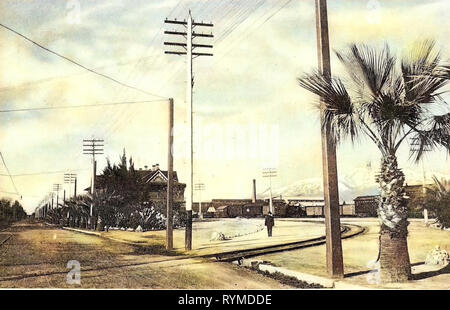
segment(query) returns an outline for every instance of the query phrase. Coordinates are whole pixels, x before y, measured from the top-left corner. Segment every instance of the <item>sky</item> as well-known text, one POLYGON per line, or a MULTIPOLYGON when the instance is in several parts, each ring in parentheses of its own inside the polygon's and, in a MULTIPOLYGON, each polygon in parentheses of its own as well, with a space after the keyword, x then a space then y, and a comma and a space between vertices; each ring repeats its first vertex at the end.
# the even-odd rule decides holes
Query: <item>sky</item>
MULTIPOLYGON (((262 178, 262 168, 276 168, 277 176, 271 180, 274 188, 322 175, 319 114, 314 105, 318 100, 297 85, 296 78, 317 68, 314 0, 147 0, 49 1, 1 0, 0 5, 0 22, 51 49, 97 71, 158 96, 153 96, 124 87, 84 70, 41 49, 13 33, 0 27, 0 110, 23 108, 81 105, 130 101, 153 101, 148 103, 72 109, 0 113, 0 150, 11 173, 25 209, 31 213, 56 183, 63 183, 63 172, 78 173, 80 190, 89 186, 91 159, 82 153, 82 140, 93 137, 105 139, 105 154, 98 157, 98 168, 104 167, 107 157, 116 163, 124 148, 132 156, 136 167, 141 168, 158 163, 163 170, 167 168, 168 112, 167 97, 175 98, 174 165, 181 181, 186 182, 188 130, 186 126, 186 63, 183 56, 165 55, 163 42, 177 40, 163 33, 176 27, 163 24, 165 18, 184 20, 190 8, 194 20, 214 23, 214 39, 198 39, 198 43, 213 44, 214 57, 199 57, 194 60, 194 183, 205 183, 202 199, 221 198, 250 198, 253 178, 257 180, 258 191, 262 193, 269 185, 269 181, 262 178)), ((340 50, 354 42, 378 45, 388 42, 399 55, 415 41, 430 38, 435 39, 445 58, 450 59, 449 4, 447 0, 423 1, 406 1, 394 0, 374 1, 328 0, 328 8, 331 49, 340 50)), ((353 145, 347 141, 337 147, 339 177, 350 175, 356 170, 369 165, 377 168, 380 158, 377 150, 370 141, 362 140, 353 145)), ((444 150, 429 153, 423 164, 428 175, 449 173, 450 163, 444 150)), ((16 199, 15 190, 4 165, 0 165, 0 196, 16 199)), ((415 182, 407 173, 423 169, 408 159, 408 148, 399 150, 399 163, 411 184, 415 182)), ((338 75, 344 71, 333 54, 332 73, 338 75)), ((67 196, 72 190, 66 185, 67 196)))

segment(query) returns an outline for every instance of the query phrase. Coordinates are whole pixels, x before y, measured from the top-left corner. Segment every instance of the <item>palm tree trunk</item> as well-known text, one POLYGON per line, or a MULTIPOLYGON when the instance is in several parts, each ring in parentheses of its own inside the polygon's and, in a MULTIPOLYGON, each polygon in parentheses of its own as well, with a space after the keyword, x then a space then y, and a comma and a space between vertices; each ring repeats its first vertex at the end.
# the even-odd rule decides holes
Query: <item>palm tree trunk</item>
POLYGON ((410 277, 411 273, 411 269, 407 243, 408 226, 407 213, 407 200, 405 196, 404 183, 405 178, 403 173, 398 167, 397 160, 395 154, 382 158, 381 170, 377 178, 381 191, 381 195, 379 203, 378 214, 380 222, 380 274, 382 282, 400 282, 407 281, 410 277))

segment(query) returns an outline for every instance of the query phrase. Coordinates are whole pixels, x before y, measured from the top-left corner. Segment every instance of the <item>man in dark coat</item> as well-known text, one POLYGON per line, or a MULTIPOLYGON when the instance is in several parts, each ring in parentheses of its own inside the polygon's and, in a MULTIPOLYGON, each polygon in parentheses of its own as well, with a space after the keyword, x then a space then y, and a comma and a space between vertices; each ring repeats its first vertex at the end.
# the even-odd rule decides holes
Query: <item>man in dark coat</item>
POLYGON ((274 225, 274 218, 271 212, 269 211, 268 215, 266 215, 265 220, 265 226, 267 226, 268 236, 269 237, 273 236, 272 235, 272 228, 274 225))

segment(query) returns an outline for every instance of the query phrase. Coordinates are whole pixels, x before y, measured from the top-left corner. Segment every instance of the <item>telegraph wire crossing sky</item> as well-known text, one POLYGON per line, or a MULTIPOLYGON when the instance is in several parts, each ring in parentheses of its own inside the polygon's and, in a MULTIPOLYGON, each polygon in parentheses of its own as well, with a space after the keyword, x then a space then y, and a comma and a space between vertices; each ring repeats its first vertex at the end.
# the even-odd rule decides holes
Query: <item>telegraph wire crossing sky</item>
MULTIPOLYGON (((221 198, 249 198, 254 177, 262 191, 267 187, 260 174, 267 161, 262 155, 272 142, 277 145, 277 177, 272 180, 274 188, 285 188, 297 183, 314 184, 316 178, 321 179, 320 134, 317 111, 313 106, 317 99, 299 87, 295 78, 317 67, 314 9, 314 1, 280 1, 270 0, 248 1, 215 0, 195 1, 69 1, 72 5, 50 1, 5 1, 0 4, 0 63, 1 67, 0 150, 6 162, 0 168, 0 192, 16 200, 18 192, 27 211, 31 213, 39 202, 55 183, 62 183, 62 173, 36 174, 41 172, 78 171, 81 189, 89 186, 90 160, 82 156, 81 148, 82 140, 89 137, 104 138, 106 155, 98 160, 99 171, 104 165, 107 157, 116 162, 124 147, 139 168, 157 163, 164 169, 167 159, 167 98, 172 97, 175 103, 175 148, 180 151, 187 142, 183 130, 186 120, 185 92, 186 80, 184 57, 164 56, 164 22, 166 18, 184 20, 190 8, 195 20, 214 23, 214 56, 194 61, 194 101, 195 135, 202 145, 194 146, 194 183, 203 182, 207 189, 202 194, 202 199, 221 198), (223 145, 233 146, 236 151, 227 157, 214 151, 223 145), (265 140, 262 127, 270 134, 277 131, 279 137, 265 140), (243 150, 258 149, 255 155, 243 150)), ((338 51, 354 41, 372 44, 390 43, 399 55, 415 41, 430 38, 435 39, 444 59, 449 59, 449 13, 447 1, 330 1, 328 9, 331 47, 338 51)), ((376 171, 367 169, 367 161, 377 168, 379 157, 370 143, 361 141, 354 145, 346 143, 338 147, 338 177, 350 187, 358 188, 361 179, 370 181, 376 171)), ((448 175, 450 161, 443 150, 428 155, 424 163, 428 179, 433 175, 448 175)), ((408 152, 404 148, 400 153, 399 163, 412 183, 422 176, 422 169, 408 160, 408 152)), ((185 180, 187 163, 181 154, 173 164, 181 181, 185 180)), ((332 73, 339 75, 344 71, 332 55, 332 73)))

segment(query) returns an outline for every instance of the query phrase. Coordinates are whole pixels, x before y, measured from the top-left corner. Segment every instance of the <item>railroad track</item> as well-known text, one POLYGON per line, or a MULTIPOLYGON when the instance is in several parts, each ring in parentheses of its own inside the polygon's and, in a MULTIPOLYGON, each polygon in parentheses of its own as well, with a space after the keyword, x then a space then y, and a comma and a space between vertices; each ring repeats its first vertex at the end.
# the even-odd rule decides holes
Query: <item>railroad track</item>
POLYGON ((14 234, 8 234, 5 238, 1 238, 4 237, 0 235, 0 246, 1 246, 9 240, 13 235, 14 234))
MULTIPOLYGON (((314 238, 306 240, 275 245, 260 247, 251 249, 232 251, 209 255, 211 257, 215 257, 217 261, 229 262, 252 257, 268 254, 293 250, 315 246, 325 244, 326 240, 325 235, 320 237, 314 238)), ((350 238, 361 234, 365 232, 365 228, 361 226, 352 224, 346 224, 342 225, 341 232, 341 238, 344 239, 350 238)))

